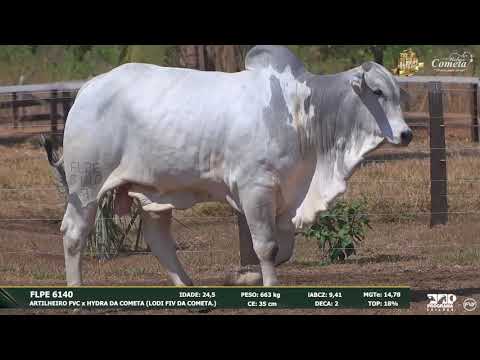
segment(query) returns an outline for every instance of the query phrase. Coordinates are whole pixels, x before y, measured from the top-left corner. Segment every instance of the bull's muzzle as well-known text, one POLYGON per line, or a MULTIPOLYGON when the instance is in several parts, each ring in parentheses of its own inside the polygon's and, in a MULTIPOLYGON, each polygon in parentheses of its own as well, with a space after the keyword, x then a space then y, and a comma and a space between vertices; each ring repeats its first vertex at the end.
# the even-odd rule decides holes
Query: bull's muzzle
POLYGON ((407 146, 411 141, 413 137, 413 134, 411 130, 409 128, 408 130, 402 131, 400 135, 401 140, 401 144, 405 146, 407 146))

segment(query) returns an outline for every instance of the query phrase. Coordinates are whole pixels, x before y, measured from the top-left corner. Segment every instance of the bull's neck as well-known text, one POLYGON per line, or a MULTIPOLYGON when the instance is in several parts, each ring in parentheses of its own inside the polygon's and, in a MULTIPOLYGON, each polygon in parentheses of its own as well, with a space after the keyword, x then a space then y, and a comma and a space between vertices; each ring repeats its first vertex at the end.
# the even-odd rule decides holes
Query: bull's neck
POLYGON ((364 155, 373 149, 381 142, 381 138, 373 138, 364 134, 362 129, 358 125, 355 118, 357 114, 354 110, 355 96, 351 88, 351 81, 357 69, 331 75, 310 75, 306 82, 312 90, 311 103, 314 111, 308 118, 306 125, 307 142, 310 152, 316 152, 317 158, 317 163, 321 162, 325 166, 332 166, 327 173, 341 181, 348 179, 356 166, 363 160, 364 155))
POLYGON ((306 121, 302 124, 303 128, 299 132, 304 133, 305 141, 305 148, 309 153, 313 151, 322 154, 327 154, 335 145, 337 139, 346 135, 347 129, 343 126, 339 126, 342 114, 342 106, 346 94, 348 82, 347 73, 341 73, 329 75, 314 75, 307 72, 299 81, 306 82, 311 92, 309 97, 305 102, 305 109, 308 115, 306 121))

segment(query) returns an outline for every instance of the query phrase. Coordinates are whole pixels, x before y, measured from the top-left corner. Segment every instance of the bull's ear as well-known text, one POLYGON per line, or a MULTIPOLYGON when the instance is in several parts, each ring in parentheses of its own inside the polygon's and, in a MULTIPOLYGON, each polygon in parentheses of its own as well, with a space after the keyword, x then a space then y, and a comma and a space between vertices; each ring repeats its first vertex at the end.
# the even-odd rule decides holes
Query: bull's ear
POLYGON ((352 81, 351 79, 351 84, 354 90, 357 94, 360 94, 364 86, 365 80, 365 73, 363 72, 360 73, 355 75, 354 79, 352 81))

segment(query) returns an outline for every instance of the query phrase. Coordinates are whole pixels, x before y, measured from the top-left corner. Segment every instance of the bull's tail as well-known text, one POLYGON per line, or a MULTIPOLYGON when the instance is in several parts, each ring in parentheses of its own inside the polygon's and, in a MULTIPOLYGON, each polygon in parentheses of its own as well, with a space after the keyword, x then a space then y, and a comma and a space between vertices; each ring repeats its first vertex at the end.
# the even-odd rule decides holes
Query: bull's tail
POLYGON ((65 172, 63 156, 61 156, 58 150, 58 146, 56 146, 52 138, 48 138, 41 134, 40 141, 41 145, 45 148, 50 165, 52 166, 55 178, 60 191, 61 191, 66 197, 69 191, 65 172))

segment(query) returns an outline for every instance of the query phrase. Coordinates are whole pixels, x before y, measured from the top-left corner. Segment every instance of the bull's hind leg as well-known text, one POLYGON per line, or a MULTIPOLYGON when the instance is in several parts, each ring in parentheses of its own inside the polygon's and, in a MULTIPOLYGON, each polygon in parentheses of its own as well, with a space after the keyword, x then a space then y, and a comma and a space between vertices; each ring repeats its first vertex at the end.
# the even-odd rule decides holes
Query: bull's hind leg
POLYGON ((87 238, 94 225, 97 206, 96 202, 91 203, 83 208, 77 195, 71 193, 60 230, 63 234, 63 239, 67 286, 80 286, 82 283, 81 263, 82 257, 82 252, 85 246, 87 238))
POLYGON ((279 249, 275 259, 276 267, 290 260, 293 254, 295 241, 295 227, 291 219, 295 216, 295 211, 289 211, 277 217, 276 222, 276 232, 275 236, 279 246, 279 249))
POLYGON ((153 213, 153 212, 142 211, 142 219, 144 239, 149 246, 152 252, 158 259, 167 272, 169 277, 175 286, 190 286, 194 284, 186 273, 176 254, 176 245, 170 231, 172 215, 172 210, 167 210, 165 211, 157 212, 153 213))

